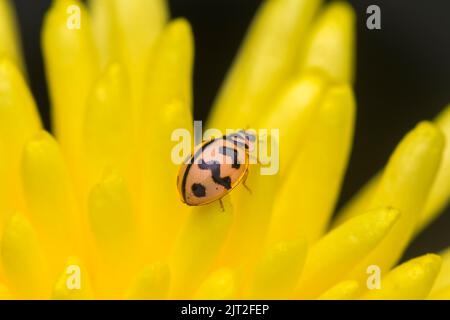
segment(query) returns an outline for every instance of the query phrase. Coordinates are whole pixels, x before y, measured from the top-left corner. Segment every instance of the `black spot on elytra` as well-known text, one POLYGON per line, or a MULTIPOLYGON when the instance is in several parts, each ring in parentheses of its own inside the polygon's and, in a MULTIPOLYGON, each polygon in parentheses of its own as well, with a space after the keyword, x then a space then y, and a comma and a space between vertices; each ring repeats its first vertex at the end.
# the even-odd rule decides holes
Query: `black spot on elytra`
POLYGON ((237 169, 239 169, 240 168, 240 164, 238 160, 238 151, 235 149, 230 148, 225 146, 222 146, 219 150, 220 153, 224 155, 228 156, 232 158, 232 168, 237 169))
POLYGON ((194 183, 191 188, 194 195, 199 198, 202 197, 204 197, 206 195, 205 188, 202 184, 196 183, 194 183))
POLYGON ((207 163, 202 158, 200 164, 198 164, 199 169, 206 170, 210 170, 211 172, 212 178, 214 182, 220 185, 221 185, 228 190, 231 189, 231 178, 228 176, 222 178, 220 175, 220 171, 221 165, 220 163, 216 161, 212 161, 207 163))
POLYGON ((186 183, 188 175, 196 158, 200 155, 205 148, 213 143, 215 140, 213 137, 211 140, 207 142, 200 148, 196 152, 190 159, 185 170, 182 181, 182 195, 184 200, 186 201, 186 195, 187 197, 186 190, 186 183))

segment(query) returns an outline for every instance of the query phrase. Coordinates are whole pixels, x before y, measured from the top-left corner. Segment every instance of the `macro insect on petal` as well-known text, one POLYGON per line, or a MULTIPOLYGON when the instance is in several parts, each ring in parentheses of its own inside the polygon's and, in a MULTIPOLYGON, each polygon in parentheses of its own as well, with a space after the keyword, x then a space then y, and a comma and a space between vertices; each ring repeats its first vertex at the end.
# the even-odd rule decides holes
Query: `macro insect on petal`
POLYGON ((189 160, 181 165, 177 179, 178 188, 182 201, 188 205, 195 206, 207 204, 222 198, 238 185, 242 182, 245 183, 249 168, 249 152, 251 145, 256 139, 255 135, 245 130, 241 130, 234 133, 205 141, 195 148, 189 160))

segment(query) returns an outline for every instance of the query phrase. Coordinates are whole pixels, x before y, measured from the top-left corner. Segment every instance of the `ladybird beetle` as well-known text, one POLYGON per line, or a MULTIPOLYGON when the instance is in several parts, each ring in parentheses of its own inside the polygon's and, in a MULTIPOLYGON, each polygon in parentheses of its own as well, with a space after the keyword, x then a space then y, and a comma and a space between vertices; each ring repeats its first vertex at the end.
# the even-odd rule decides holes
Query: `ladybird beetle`
POLYGON ((241 130, 234 133, 210 140, 204 141, 195 148, 193 152, 181 166, 177 178, 177 186, 183 203, 192 206, 196 206, 208 204, 219 199, 223 211, 223 205, 221 199, 234 188, 242 182, 244 186, 248 189, 245 184, 248 173, 249 165, 249 152, 256 137, 253 133, 246 130, 241 130))

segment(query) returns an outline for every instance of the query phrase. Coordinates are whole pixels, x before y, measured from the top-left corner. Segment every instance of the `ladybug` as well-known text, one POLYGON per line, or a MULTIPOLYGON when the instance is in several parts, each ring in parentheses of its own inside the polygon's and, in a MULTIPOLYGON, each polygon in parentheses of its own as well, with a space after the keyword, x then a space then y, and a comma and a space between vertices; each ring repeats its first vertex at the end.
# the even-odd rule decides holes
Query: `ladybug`
POLYGON ((222 198, 242 182, 245 187, 249 190, 245 183, 248 174, 249 164, 249 153, 253 143, 256 139, 255 135, 247 130, 241 130, 234 133, 217 138, 213 138, 203 142, 195 148, 192 154, 188 158, 180 167, 177 179, 177 186, 182 202, 191 206, 195 206, 204 205, 219 200, 223 211, 222 198))

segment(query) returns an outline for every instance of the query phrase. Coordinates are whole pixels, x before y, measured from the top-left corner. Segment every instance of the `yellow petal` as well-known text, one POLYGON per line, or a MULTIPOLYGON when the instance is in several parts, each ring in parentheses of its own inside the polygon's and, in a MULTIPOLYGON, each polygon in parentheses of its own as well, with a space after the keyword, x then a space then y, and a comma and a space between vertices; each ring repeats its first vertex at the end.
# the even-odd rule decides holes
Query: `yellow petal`
POLYGON ((266 239, 272 211, 273 201, 275 195, 279 184, 280 174, 270 175, 262 175, 260 170, 263 166, 250 164, 249 168, 249 172, 246 184, 251 191, 242 186, 238 186, 232 193, 231 196, 236 212, 231 230, 230 235, 220 259, 222 266, 231 264, 234 268, 239 265, 245 265, 246 271, 242 271, 244 274, 252 269, 253 265, 260 254, 266 239))
MULTIPOLYGON (((246 183, 252 191, 252 195, 242 187, 233 192, 232 197, 237 206, 236 220, 226 249, 221 259, 222 263, 227 263, 232 260, 234 264, 243 263, 249 263, 257 257, 261 248, 261 243, 265 240, 271 217, 274 198, 278 193, 280 177, 287 166, 288 160, 298 148, 298 144, 304 143, 307 139, 307 132, 314 117, 326 85, 326 79, 316 72, 307 74, 294 82, 281 94, 273 112, 261 120, 261 128, 279 129, 280 136, 275 140, 278 147, 280 172, 274 175, 261 175, 262 166, 251 165, 249 169, 249 175, 246 183)), ((269 133, 267 137, 269 141, 276 138, 269 133)), ((274 154, 275 150, 270 150, 269 154, 274 154)), ((273 156, 273 161, 278 160, 273 156)))
POLYGON ((53 272, 59 273, 66 261, 68 255, 77 253, 77 243, 81 245, 79 230, 80 216, 78 211, 76 211, 72 186, 66 166, 58 145, 51 135, 44 131, 40 131, 25 145, 22 164, 22 178, 26 202, 30 218, 39 230, 43 245, 49 254, 49 260, 53 272))
POLYGON ((96 286, 100 288, 98 292, 102 298, 114 299, 122 297, 118 294, 131 282, 131 277, 137 270, 136 260, 139 250, 148 250, 148 248, 139 245, 138 241, 137 226, 138 222, 136 218, 132 202, 131 195, 123 178, 117 173, 113 171, 105 173, 101 180, 92 188, 88 198, 88 210, 89 222, 96 246, 96 286), (128 258, 123 259, 124 255, 128 258))
MULTIPOLYGON (((286 174, 286 177, 276 197, 273 214, 270 226, 269 241, 291 240, 303 235, 311 244, 318 239, 324 231, 332 214, 345 171, 351 147, 355 113, 355 103, 351 88, 347 85, 337 85, 329 88, 314 120, 314 126, 311 131, 306 137, 306 142, 286 174)), ((279 159, 284 159, 282 153, 279 159)))
POLYGON ((0 58, 0 139, 15 153, 11 156, 14 156, 13 160, 17 160, 18 154, 23 146, 24 142, 41 127, 40 120, 34 100, 26 83, 21 73, 10 59, 0 58))
POLYGON ((8 288, 4 285, 0 283, 0 300, 8 300, 13 299, 13 297, 11 293, 8 288))
MULTIPOLYGON (((450 164, 449 166, 450 148, 447 146, 450 139, 450 108, 448 105, 445 110, 438 116, 434 122, 444 134, 446 139, 446 144, 444 152, 442 156, 441 164, 434 183, 415 229, 415 232, 418 233, 441 212, 448 202, 450 191, 450 164)), ((334 227, 348 219, 358 214, 369 205, 371 200, 375 193, 379 182, 381 174, 379 173, 369 181, 351 200, 339 213, 334 222, 334 227)))
POLYGON ((250 291, 250 297, 253 299, 287 299, 292 293, 297 283, 302 270, 306 255, 307 247, 305 240, 300 241, 280 242, 270 247, 256 267, 250 291))
POLYGON ((21 51, 20 41, 17 27, 16 22, 16 18, 15 13, 12 7, 12 1, 8 0, 0 0, 0 57, 6 57, 12 60, 17 65, 23 69, 23 63, 21 51))
POLYGON ((442 264, 441 269, 437 278, 435 282, 431 293, 433 294, 438 292, 443 289, 450 286, 450 248, 443 251, 440 255, 442 259, 442 264))
POLYGON ((431 254, 427 254, 418 258, 413 259, 406 262, 389 272, 386 276, 382 278, 381 289, 373 289, 366 293, 362 298, 367 299, 400 300, 416 300, 426 298, 439 271, 441 260, 439 256, 431 254))
POLYGON ((340 282, 334 286, 318 297, 318 300, 354 300, 358 298, 361 292, 360 286, 358 282, 353 280, 349 280, 340 282))
POLYGON ((450 286, 446 286, 448 287, 442 288, 442 289, 430 294, 427 299, 430 300, 450 300, 450 286))
POLYGON ((317 116, 318 111, 326 90, 328 79, 323 74, 316 72, 308 72, 288 85, 277 98, 272 110, 260 120, 260 128, 276 129, 280 130, 279 146, 281 158, 280 165, 280 170, 283 176, 293 161, 293 157, 301 150, 307 140, 305 137, 309 134, 310 128, 314 126, 317 116))
POLYGON ((174 236, 178 231, 187 212, 187 208, 179 199, 176 189, 176 178, 178 173, 179 165, 172 161, 172 148, 177 144, 170 140, 175 129, 182 129, 192 133, 192 125, 191 96, 193 41, 190 27, 187 21, 183 19, 177 19, 170 23, 164 30, 156 46, 149 71, 151 73, 147 84, 144 115, 141 120, 142 129, 140 150, 142 154, 142 163, 143 167, 140 176, 142 183, 142 211, 146 216, 145 232, 148 236, 148 244, 154 249, 152 253, 157 259, 163 259, 173 242, 174 236), (154 242, 160 245, 154 246, 154 242))
MULTIPOLYGON (((112 49, 118 51, 118 56, 120 62, 124 63, 128 71, 129 78, 131 83, 133 97, 141 97, 146 75, 146 69, 152 48, 168 17, 168 10, 165 0, 136 0, 132 1, 126 0, 106 0, 111 2, 112 14, 111 18, 113 38, 112 39, 112 49)), ((110 54, 117 54, 113 52, 110 54)))
POLYGON ((1 238, 3 227, 5 223, 8 219, 14 205, 13 202, 13 195, 11 191, 7 192, 10 188, 10 173, 6 159, 6 155, 7 153, 3 143, 0 139, 0 238, 1 238))
POLYGON ((98 75, 99 69, 98 58, 91 31, 89 14, 80 1, 76 0, 55 0, 45 18, 42 36, 42 44, 52 106, 52 118, 55 132, 64 152, 68 157, 71 166, 75 166, 79 152, 82 128, 87 97, 93 83, 98 75), (77 20, 81 23, 77 29, 77 20))
MULTIPOLYGON (((150 66, 146 68, 148 77, 146 83, 146 91, 145 98, 144 115, 150 116, 160 108, 169 104, 176 99, 181 101, 191 108, 192 84, 193 50, 193 37, 191 28, 189 22, 181 17, 170 22, 163 30, 155 45, 154 52, 150 58, 150 66)), ((142 124, 147 127, 146 118, 142 124)))
POLYGON ((92 29, 97 50, 99 55, 101 66, 103 68, 113 61, 118 61, 120 57, 119 53, 118 43, 114 40, 117 35, 114 31, 113 16, 113 1, 109 0, 88 0, 88 8, 91 14, 92 29))
POLYGON ((145 268, 138 276, 134 281, 131 286, 128 290, 126 296, 127 299, 135 299, 139 300, 150 299, 162 299, 166 298, 169 289, 170 281, 170 271, 167 265, 163 263, 158 262, 151 265, 145 268))
POLYGON ((194 296, 194 299, 200 299, 223 300, 236 299, 237 287, 238 285, 235 274, 232 269, 226 268, 222 268, 215 271, 203 281, 199 288, 194 296))
POLYGON ((397 210, 388 208, 381 208, 361 215, 350 220, 326 235, 310 249, 300 281, 296 293, 297 297, 304 298, 314 298, 316 297, 345 277, 349 270, 356 265, 370 253, 387 235, 398 218, 399 214, 397 210))
POLYGON ((122 177, 113 171, 105 174, 99 183, 90 192, 88 203, 88 209, 90 226, 97 243, 104 254, 111 259, 115 258, 119 260, 126 254, 129 258, 127 260, 131 258, 134 245, 134 237, 136 234, 136 223, 133 210, 130 193, 122 177))
POLYGON ((127 106, 130 100, 128 85, 125 72, 119 64, 113 63, 107 67, 106 71, 96 82, 89 96, 84 122, 83 135, 84 152, 86 163, 86 169, 89 170, 90 186, 92 185, 92 181, 98 181, 105 167, 119 169, 121 173, 126 173, 126 168, 130 156, 131 148, 132 131, 131 126, 131 110, 127 106))
MULTIPOLYGON (((5 224, 9 219, 12 213, 14 208, 18 208, 20 203, 22 202, 22 198, 19 192, 12 189, 13 182, 18 180, 18 176, 14 177, 16 175, 11 174, 10 164, 7 157, 8 153, 1 140, 0 141, 0 238, 5 224)), ((16 182, 17 186, 15 187, 19 188, 19 186, 16 182)))
POLYGON ((1 157, 0 164, 0 230, 1 233, 2 226, 11 214, 13 209, 23 208, 23 201, 19 175, 20 169, 20 159, 24 143, 35 133, 39 130, 41 126, 35 103, 24 79, 20 72, 11 60, 0 57, 0 153, 1 157))
POLYGON ((445 136, 446 142, 445 150, 443 154, 442 161, 434 183, 417 227, 417 232, 419 232, 441 212, 449 202, 450 194, 450 105, 445 108, 445 109, 437 118, 435 121, 436 125, 441 129, 445 136))
POLYGON ((333 221, 333 228, 338 226, 350 219, 366 211, 367 208, 370 202, 373 197, 382 175, 378 173, 358 191, 358 193, 347 203, 345 205, 339 212, 333 221))
POLYGON ((223 129, 228 128, 244 128, 248 126, 255 126, 258 116, 267 112, 271 99, 280 88, 292 74, 300 50, 305 38, 308 27, 321 1, 317 0, 267 0, 260 8, 255 18, 237 57, 213 108, 209 126, 215 128, 223 129))
POLYGON ((374 195, 367 209, 376 208, 382 206, 391 206, 401 211, 401 217, 390 233, 377 247, 352 273, 352 279, 361 279, 366 277, 366 270, 369 265, 378 265, 383 273, 387 272, 397 262, 411 238, 440 164, 444 143, 444 138, 440 130, 430 122, 422 122, 403 138, 391 157, 383 173, 374 195))
POLYGON ((223 198, 224 212, 221 208, 221 206, 217 201, 211 204, 199 207, 194 207, 187 220, 180 235, 176 241, 174 249, 170 256, 169 263, 173 279, 171 291, 174 298, 184 297, 189 297, 193 293, 197 286, 205 277, 215 261, 226 239, 232 221, 233 211, 229 197, 223 198))
POLYGON ((74 257, 70 257, 67 262, 65 267, 59 277, 54 286, 52 295, 52 299, 61 300, 77 300, 92 299, 93 295, 90 283, 89 275, 88 275, 87 271, 81 263, 79 259, 74 257))
POLYGON ((325 71, 333 80, 346 83, 351 83, 354 77, 355 49, 355 14, 351 6, 345 2, 336 2, 328 5, 320 15, 315 23, 311 32, 310 39, 307 46, 305 55, 300 65, 300 72, 310 69, 319 69, 325 71))
POLYGON ((2 263, 9 287, 17 297, 28 299, 41 299, 50 297, 50 286, 44 259, 36 235, 32 226, 26 218, 20 214, 14 214, 5 227, 1 245, 1 253, 2 263))

